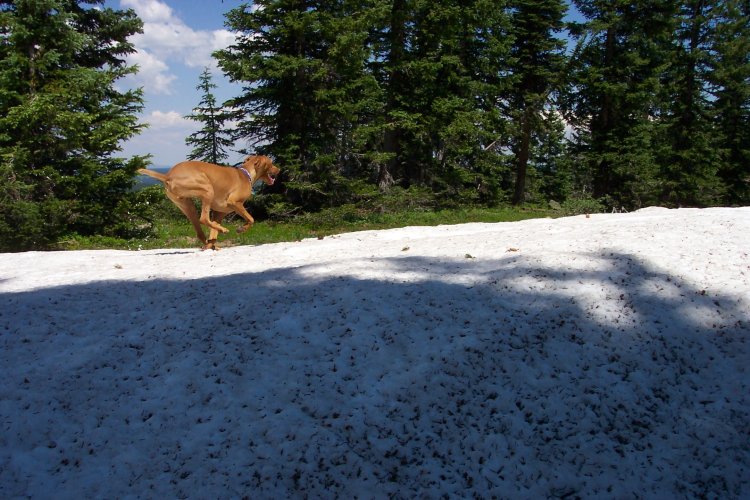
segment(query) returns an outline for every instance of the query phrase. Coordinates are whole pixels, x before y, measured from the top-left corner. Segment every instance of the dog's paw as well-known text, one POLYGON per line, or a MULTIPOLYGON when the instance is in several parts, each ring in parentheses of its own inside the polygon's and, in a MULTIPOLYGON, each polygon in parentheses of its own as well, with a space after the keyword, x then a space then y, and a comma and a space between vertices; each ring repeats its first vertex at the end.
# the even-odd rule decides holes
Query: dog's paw
POLYGON ((205 245, 200 249, 204 251, 207 250, 219 250, 219 248, 216 244, 216 240, 208 240, 205 244, 205 245))

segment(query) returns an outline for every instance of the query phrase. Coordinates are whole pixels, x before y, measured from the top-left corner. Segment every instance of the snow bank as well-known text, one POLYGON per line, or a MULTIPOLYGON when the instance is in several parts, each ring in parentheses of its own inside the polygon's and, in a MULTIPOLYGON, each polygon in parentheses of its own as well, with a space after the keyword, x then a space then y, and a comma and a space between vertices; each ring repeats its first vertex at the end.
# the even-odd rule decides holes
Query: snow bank
POLYGON ((747 498, 750 494, 750 407, 748 381, 750 317, 750 209, 651 209, 628 214, 361 232, 316 240, 205 252, 194 250, 56 252, 0 254, 0 498, 228 497, 279 498, 294 496, 363 498, 460 496, 467 497, 698 497, 747 498))

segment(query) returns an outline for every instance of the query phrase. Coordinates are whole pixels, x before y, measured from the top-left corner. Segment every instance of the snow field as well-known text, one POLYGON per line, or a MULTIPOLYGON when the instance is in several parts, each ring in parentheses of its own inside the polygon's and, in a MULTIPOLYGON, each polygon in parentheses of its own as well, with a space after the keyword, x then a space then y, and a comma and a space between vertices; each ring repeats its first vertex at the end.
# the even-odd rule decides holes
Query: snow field
POLYGON ((750 495, 750 407, 747 370, 750 299, 750 208, 694 210, 649 209, 634 213, 498 224, 477 224, 364 232, 296 243, 230 248, 217 252, 182 251, 29 253, 0 255, 0 495, 5 498, 267 498, 300 497, 394 498, 477 497, 483 498, 666 497, 744 498, 750 495))

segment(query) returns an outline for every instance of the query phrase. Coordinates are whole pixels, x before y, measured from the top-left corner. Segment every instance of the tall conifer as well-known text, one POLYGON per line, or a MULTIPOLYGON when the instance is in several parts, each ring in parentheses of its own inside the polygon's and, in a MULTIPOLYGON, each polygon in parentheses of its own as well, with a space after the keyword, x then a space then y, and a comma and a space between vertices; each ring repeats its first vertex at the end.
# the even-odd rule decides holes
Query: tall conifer
POLYGON ((750 205, 750 4, 746 1, 728 0, 720 3, 717 11, 716 36, 711 59, 711 71, 708 76, 712 96, 711 107, 717 133, 720 134, 720 142, 724 157, 718 173, 725 191, 724 202, 730 204, 750 205))
POLYGON ((666 111, 659 118, 663 125, 664 138, 658 144, 658 162, 660 166, 660 202, 674 206, 704 206, 719 202, 723 191, 718 174, 722 160, 721 141, 713 124, 710 102, 709 75, 718 19, 718 6, 723 1, 711 0, 682 0, 676 20, 671 62, 665 73, 666 111))
POLYGON ((87 234, 99 233, 127 235, 137 224, 129 193, 136 169, 144 165, 144 158, 120 159, 115 156, 122 142, 141 130, 135 114, 142 109, 141 91, 119 91, 114 82, 135 70, 125 64, 124 57, 135 50, 127 37, 141 31, 142 23, 132 11, 120 11, 101 7, 102 1, 46 0, 0 1, 0 160, 3 178, 9 180, 0 187, 0 243, 4 248, 17 249, 49 245, 68 232, 87 234))
POLYGON ((515 186, 512 200, 514 204, 522 204, 525 198, 527 170, 532 150, 534 136, 543 129, 544 110, 550 104, 550 95, 556 86, 560 86, 564 59, 563 55, 564 43, 557 35, 563 28, 562 19, 566 4, 561 0, 516 0, 511 2, 512 12, 513 39, 512 58, 513 62, 512 73, 514 82, 510 102, 510 113, 514 123, 511 147, 514 153, 515 173, 515 186))
POLYGON ((210 163, 219 164, 228 158, 227 150, 234 142, 231 134, 225 127, 225 123, 231 115, 217 104, 213 91, 217 86, 213 83, 210 71, 207 67, 200 76, 198 85, 196 89, 202 92, 200 103, 187 118, 202 124, 201 128, 186 138, 186 144, 194 147, 187 159, 206 161, 210 163))
POLYGON ((655 118, 663 106, 662 77, 670 62, 669 48, 674 27, 675 6, 672 0, 656 0, 649 2, 575 0, 575 5, 586 18, 586 23, 571 27, 577 43, 572 55, 572 71, 569 92, 566 100, 567 118, 574 128, 577 152, 591 175, 591 192, 595 198, 609 197, 610 203, 632 207, 657 202, 659 194, 659 168, 654 150, 660 124, 655 118))
POLYGON ((373 78, 363 70, 371 57, 370 48, 366 41, 373 22, 367 2, 326 2, 295 0, 260 0, 254 10, 242 6, 227 14, 228 26, 240 33, 238 43, 217 53, 220 66, 231 79, 246 83, 244 93, 229 103, 238 110, 239 134, 255 145, 258 151, 272 155, 284 169, 284 184, 292 201, 311 208, 334 202, 345 189, 344 176, 355 176, 362 171, 358 166, 367 152, 367 135, 358 129, 378 105, 377 86, 373 78))

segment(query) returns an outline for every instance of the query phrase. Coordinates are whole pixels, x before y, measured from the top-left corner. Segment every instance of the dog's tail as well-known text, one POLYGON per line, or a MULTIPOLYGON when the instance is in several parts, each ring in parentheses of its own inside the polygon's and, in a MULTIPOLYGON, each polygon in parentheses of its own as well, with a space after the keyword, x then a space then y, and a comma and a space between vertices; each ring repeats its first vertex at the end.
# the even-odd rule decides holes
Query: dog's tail
POLYGON ((138 169, 137 172, 141 174, 149 176, 163 182, 167 180, 167 176, 158 172, 146 169, 138 169))

